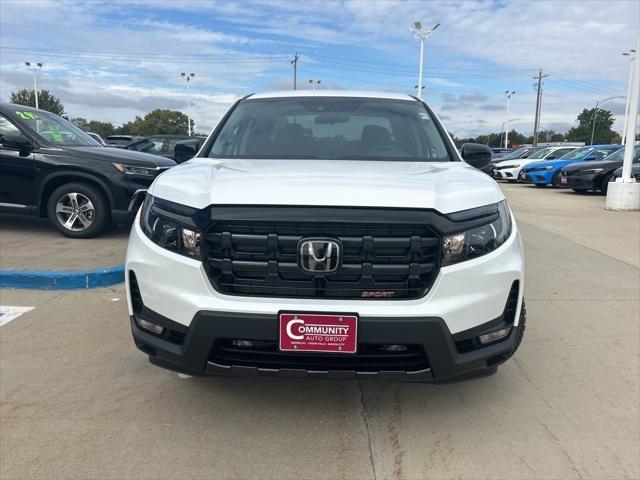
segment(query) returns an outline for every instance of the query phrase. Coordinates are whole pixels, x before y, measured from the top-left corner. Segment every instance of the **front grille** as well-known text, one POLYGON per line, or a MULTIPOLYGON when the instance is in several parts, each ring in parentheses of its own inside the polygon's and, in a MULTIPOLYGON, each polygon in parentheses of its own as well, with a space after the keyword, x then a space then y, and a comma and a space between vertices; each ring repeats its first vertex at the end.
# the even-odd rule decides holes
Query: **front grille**
POLYGON ((234 347, 232 339, 218 339, 214 344, 209 357, 209 361, 224 366, 242 366, 275 369, 298 369, 320 371, 340 370, 377 372, 382 371, 397 371, 408 372, 417 371, 429 368, 429 363, 423 348, 419 345, 404 345, 406 351, 387 351, 388 345, 376 344, 358 344, 358 352, 352 355, 325 353, 310 353, 280 352, 275 341, 252 341, 252 347, 234 347))
POLYGON ((440 239, 429 227, 422 225, 383 223, 276 221, 240 221, 226 220, 214 223, 204 234, 203 251, 204 263, 212 285, 221 293, 234 295, 346 299, 363 298, 411 299, 423 296, 431 286, 439 269, 440 239), (340 240, 343 248, 342 266, 334 273, 308 273, 298 266, 298 244, 304 238, 327 238, 340 240))

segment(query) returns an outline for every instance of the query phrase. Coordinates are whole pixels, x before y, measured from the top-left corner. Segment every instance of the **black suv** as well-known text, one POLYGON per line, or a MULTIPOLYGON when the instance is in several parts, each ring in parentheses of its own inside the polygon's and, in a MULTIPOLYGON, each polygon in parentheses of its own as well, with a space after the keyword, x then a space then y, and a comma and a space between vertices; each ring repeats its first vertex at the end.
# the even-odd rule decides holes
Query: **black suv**
POLYGON ((109 224, 126 222, 132 218, 146 195, 146 190, 158 174, 176 164, 172 160, 157 156, 133 151, 102 147, 86 133, 68 121, 52 113, 20 105, 0 104, 0 213, 15 213, 47 217, 60 232, 69 237, 85 238, 97 235, 109 224))

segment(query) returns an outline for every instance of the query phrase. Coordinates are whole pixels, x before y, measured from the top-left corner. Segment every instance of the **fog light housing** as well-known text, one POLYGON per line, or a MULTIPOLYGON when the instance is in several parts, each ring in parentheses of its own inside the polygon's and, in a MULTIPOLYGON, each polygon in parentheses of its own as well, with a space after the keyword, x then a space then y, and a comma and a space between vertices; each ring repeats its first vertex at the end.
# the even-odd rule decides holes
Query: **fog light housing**
POLYGON ((245 348, 253 348, 254 344, 253 341, 233 339, 232 343, 234 347, 245 348))
POLYGON ((158 335, 161 335, 164 331, 164 327, 161 326, 151 322, 144 319, 138 318, 136 316, 136 322, 140 327, 144 329, 152 332, 158 335))
POLYGON ((512 327, 511 326, 498 330, 485 334, 479 336, 478 339, 481 344, 486 344, 494 342, 502 339, 508 336, 511 331, 512 327))

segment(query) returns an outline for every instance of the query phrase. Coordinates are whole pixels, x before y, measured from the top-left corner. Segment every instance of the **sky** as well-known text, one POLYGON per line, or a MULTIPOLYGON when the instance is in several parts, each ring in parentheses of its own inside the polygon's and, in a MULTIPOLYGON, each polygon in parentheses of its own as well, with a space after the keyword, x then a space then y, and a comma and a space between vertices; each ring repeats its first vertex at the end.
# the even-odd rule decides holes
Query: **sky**
POLYGON ((49 90, 63 101, 68 115, 120 124, 160 107, 186 112, 187 85, 180 73, 195 73, 190 86, 191 114, 198 132, 209 132, 235 100, 253 92, 293 89, 292 57, 298 52, 298 89, 312 88, 309 80, 320 81, 316 88, 390 91, 417 94, 419 45, 409 29, 417 19, 425 26, 441 23, 426 44, 424 62, 425 87, 423 96, 451 132, 460 138, 500 130, 507 119, 511 128, 526 133, 532 132, 536 98, 533 78, 541 69, 544 75, 541 128, 565 131, 575 124, 578 113, 609 97, 617 97, 604 104, 616 117, 615 130, 622 131, 630 62, 622 53, 635 47, 635 36, 640 29, 640 1, 617 0, 459 1, 315 0, 216 0, 198 1, 152 0, 71 1, 61 0, 1 0, 0 5, 0 101, 7 101, 12 90, 33 87, 33 76, 23 62, 43 62, 37 87, 49 90), (514 91, 507 116, 505 90, 514 91))

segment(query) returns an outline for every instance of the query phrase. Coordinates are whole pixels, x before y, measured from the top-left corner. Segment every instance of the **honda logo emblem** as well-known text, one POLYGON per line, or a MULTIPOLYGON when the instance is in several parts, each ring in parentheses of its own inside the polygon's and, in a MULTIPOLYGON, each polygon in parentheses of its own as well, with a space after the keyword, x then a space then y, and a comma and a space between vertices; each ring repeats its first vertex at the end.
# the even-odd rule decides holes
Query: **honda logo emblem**
POLYGON ((336 240, 322 239, 306 239, 301 241, 298 246, 298 252, 299 262, 301 269, 308 272, 323 273, 330 273, 336 271, 340 266, 342 254, 342 247, 340 242, 336 240))

